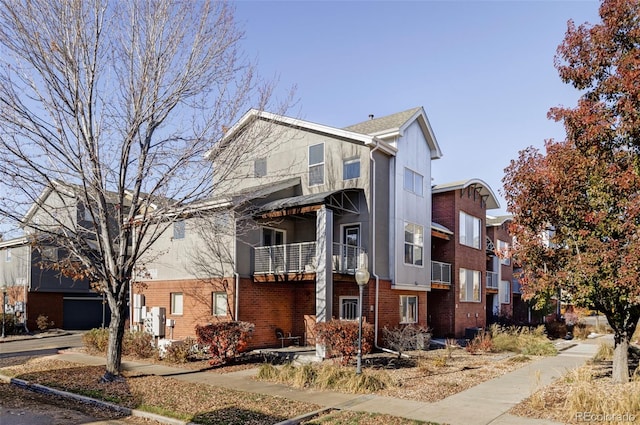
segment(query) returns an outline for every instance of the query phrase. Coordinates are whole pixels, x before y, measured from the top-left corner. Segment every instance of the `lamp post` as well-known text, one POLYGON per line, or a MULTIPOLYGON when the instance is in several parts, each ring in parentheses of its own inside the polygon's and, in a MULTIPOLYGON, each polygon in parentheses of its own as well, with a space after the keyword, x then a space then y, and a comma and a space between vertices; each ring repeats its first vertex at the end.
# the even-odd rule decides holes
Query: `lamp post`
POLYGON ((5 327, 6 305, 5 301, 6 301, 7 286, 6 282, 4 282, 0 284, 0 288, 2 292, 2 333, 1 337, 4 338, 6 337, 5 332, 5 327))
POLYGON ((358 342, 357 363, 356 374, 359 375, 362 373, 362 339, 363 317, 362 319, 363 311, 363 296, 364 286, 368 283, 370 275, 368 271, 362 268, 358 268, 355 272, 355 280, 358 285, 359 289, 359 301, 358 305, 359 311, 359 325, 358 342))

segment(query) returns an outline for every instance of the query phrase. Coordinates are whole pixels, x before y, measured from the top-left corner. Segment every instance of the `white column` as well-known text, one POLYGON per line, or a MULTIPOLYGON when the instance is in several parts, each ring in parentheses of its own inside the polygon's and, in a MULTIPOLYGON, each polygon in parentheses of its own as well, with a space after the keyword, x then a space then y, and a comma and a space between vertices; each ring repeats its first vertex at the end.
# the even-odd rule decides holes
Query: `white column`
MULTIPOLYGON (((333 280, 332 267, 333 227, 333 212, 323 205, 316 213, 316 252, 317 258, 316 281, 316 322, 326 322, 332 319, 333 280)), ((323 345, 316 343, 316 355, 321 358, 325 358, 325 348, 323 345)))

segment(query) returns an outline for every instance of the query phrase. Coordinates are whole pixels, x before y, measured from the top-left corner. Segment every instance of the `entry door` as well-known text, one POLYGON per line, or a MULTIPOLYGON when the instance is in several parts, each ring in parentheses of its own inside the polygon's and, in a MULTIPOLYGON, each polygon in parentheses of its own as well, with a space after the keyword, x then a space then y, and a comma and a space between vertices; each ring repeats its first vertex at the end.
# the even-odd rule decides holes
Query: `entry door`
POLYGON ((351 225, 343 227, 343 239, 344 243, 343 250, 343 263, 347 271, 351 272, 355 272, 355 270, 358 266, 358 249, 361 243, 360 236, 360 225, 351 225))

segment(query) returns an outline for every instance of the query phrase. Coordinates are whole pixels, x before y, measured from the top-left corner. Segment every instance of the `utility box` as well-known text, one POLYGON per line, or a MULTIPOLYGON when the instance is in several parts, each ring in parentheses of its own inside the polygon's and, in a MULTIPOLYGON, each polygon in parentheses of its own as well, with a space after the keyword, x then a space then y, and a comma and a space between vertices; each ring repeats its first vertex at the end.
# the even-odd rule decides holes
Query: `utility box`
POLYGON ((152 307, 151 309, 152 335, 155 337, 165 337, 166 313, 166 309, 163 307, 152 307))

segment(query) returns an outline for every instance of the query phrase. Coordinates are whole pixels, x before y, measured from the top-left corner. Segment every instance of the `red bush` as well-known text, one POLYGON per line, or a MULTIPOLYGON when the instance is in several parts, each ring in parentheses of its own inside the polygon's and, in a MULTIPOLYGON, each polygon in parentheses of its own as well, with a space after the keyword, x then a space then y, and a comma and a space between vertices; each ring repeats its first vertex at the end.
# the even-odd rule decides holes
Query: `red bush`
MULTIPOLYGON (((348 321, 332 320, 329 322, 320 322, 315 324, 316 336, 321 343, 330 347, 330 352, 333 357, 339 355, 342 357, 341 362, 344 365, 348 364, 351 359, 357 354, 358 346, 359 325, 357 321, 348 321)), ((365 354, 371 352, 373 345, 374 334, 373 325, 364 322, 362 336, 362 353, 365 354)))
POLYGON ((200 345, 207 346, 211 358, 209 362, 212 365, 217 365, 227 363, 230 359, 234 359, 241 353, 247 350, 248 340, 250 339, 255 325, 251 323, 238 321, 210 324, 203 326, 196 325, 196 336, 200 345))

